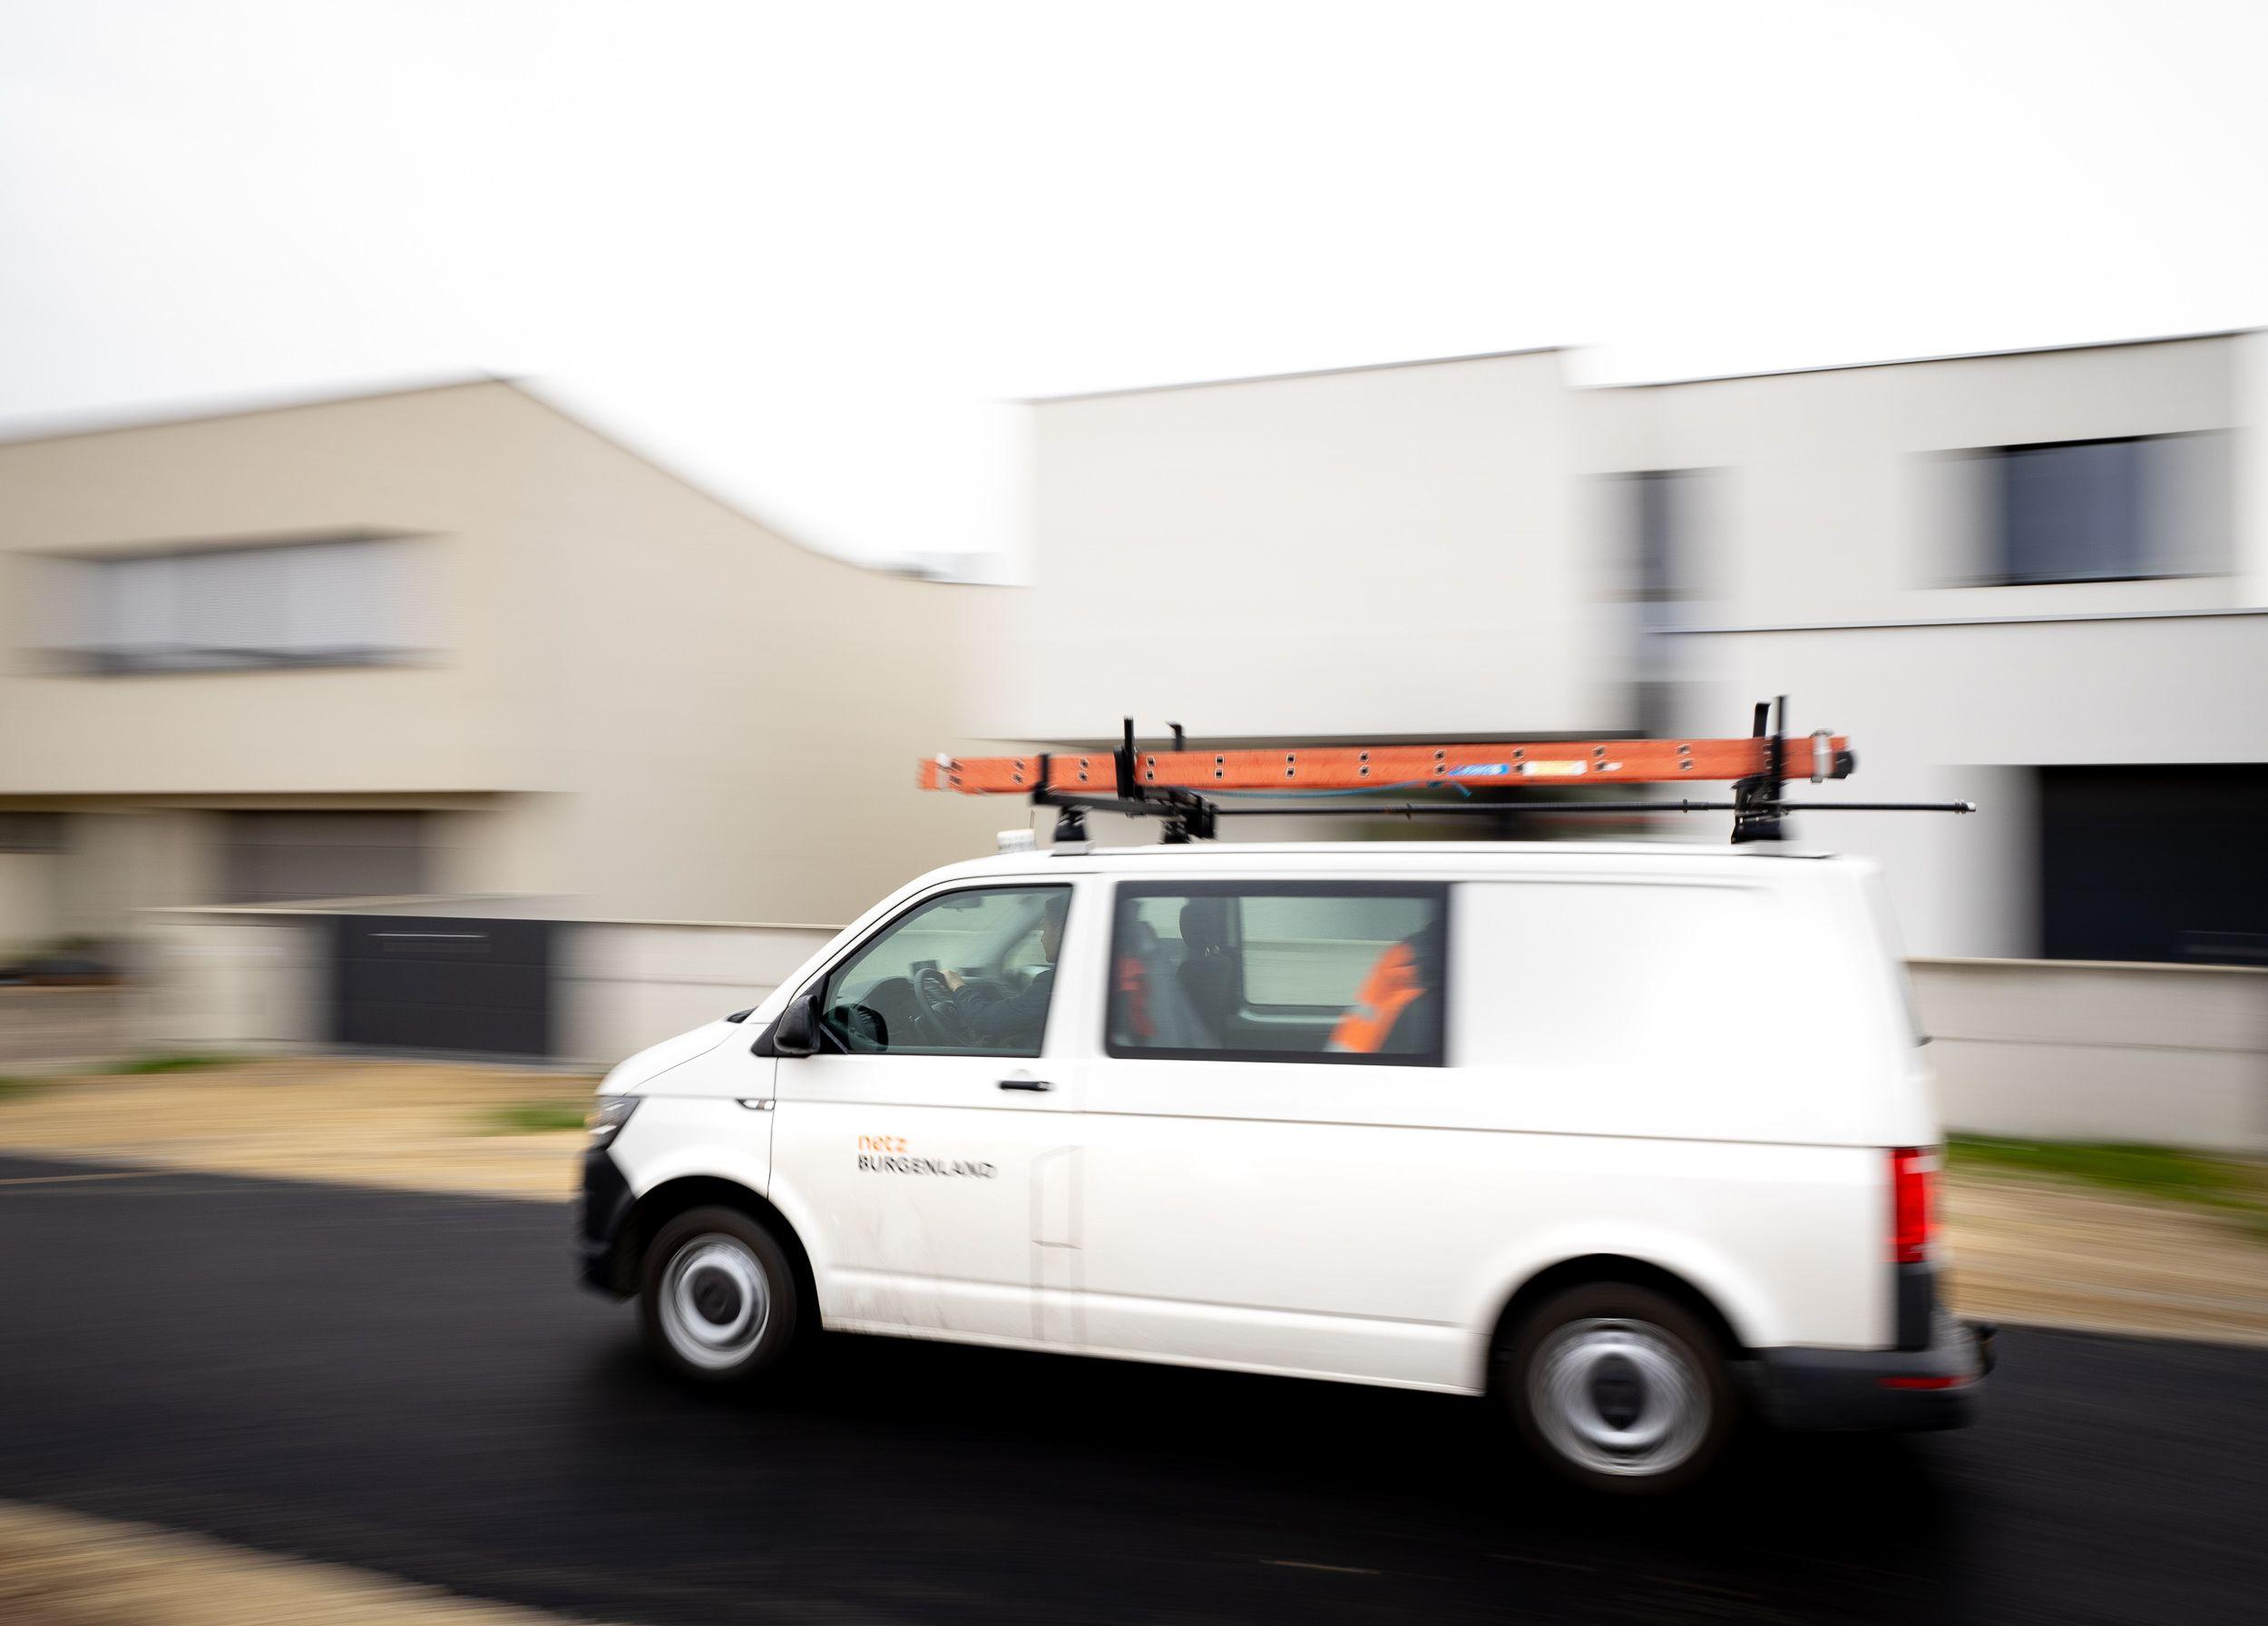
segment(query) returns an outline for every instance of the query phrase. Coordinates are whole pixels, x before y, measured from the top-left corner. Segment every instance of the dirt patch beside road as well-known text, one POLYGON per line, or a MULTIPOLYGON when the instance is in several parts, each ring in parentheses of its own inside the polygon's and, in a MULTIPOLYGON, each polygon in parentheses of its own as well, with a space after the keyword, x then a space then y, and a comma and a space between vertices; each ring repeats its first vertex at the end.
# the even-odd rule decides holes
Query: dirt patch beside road
POLYGON ((319 1057, 263 1060, 204 1070, 131 1076, 72 1075, 22 1081, 0 1096, 0 1150, 99 1161, 556 1200, 570 1197, 579 1178, 580 1135, 572 1130, 516 1131, 503 1126, 543 1119, 527 1109, 546 1106, 556 1122, 590 1097, 594 1078, 494 1067, 319 1057))
POLYGON ((477 1602, 358 1570, 279 1558, 200 1537, 9 1503, 0 1503, 0 1618, 18 1626, 297 1626, 318 1621, 331 1626, 545 1626, 559 1617, 512 1607, 477 1602))
POLYGON ((2183 1204, 2153 1201, 2075 1183, 1994 1173, 1959 1172, 1946 1183, 1946 1222, 1952 1265, 1950 1297, 1962 1313, 2013 1322, 2268 1344, 2268 1244, 2242 1220, 2183 1204))

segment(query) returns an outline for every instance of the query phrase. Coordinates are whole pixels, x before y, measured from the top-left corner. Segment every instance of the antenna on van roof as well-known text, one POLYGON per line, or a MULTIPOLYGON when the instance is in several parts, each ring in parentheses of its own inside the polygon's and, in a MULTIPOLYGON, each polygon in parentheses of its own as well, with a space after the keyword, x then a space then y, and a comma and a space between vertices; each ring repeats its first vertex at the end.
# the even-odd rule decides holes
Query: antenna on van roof
POLYGON ((1731 811, 1735 844, 1783 838, 1786 817, 1801 810, 1974 812, 1974 803, 1789 802, 1784 792, 1791 777, 1817 783, 1851 777, 1857 761, 1847 739, 1823 730, 1794 741, 1786 735, 1787 697, 1755 704, 1750 736, 1737 739, 1510 742, 1189 750, 1181 726, 1171 723, 1172 750, 1139 750, 1132 718, 1124 719, 1120 741, 1112 750, 976 758, 934 757, 920 763, 919 788, 978 795, 1028 795, 1033 806, 1057 808, 1056 841, 1084 840, 1090 810, 1158 818, 1168 844, 1212 837, 1225 817, 1492 818, 1546 810, 1556 816, 1731 811), (1336 798, 1400 791, 1499 791, 1572 782, 1662 783, 1730 780, 1731 800, 1349 802, 1336 798), (1221 798, 1276 798, 1269 805, 1223 807, 1221 798))

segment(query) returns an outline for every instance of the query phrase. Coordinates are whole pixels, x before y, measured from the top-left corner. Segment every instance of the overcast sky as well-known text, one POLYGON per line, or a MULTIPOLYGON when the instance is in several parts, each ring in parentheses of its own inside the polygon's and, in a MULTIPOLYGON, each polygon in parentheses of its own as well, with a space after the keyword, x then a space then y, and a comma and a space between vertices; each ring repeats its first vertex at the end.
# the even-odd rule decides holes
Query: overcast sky
POLYGON ((1556 344, 1579 345, 1586 380, 1664 377, 2205 329, 2268 322, 2261 160, 2268 153, 2268 7, 2185 4, 1585 5, 914 5, 241 4, 0 0, 0 434, 487 371, 533 377, 573 408, 808 543, 866 560, 1013 547, 1017 397, 1556 344))

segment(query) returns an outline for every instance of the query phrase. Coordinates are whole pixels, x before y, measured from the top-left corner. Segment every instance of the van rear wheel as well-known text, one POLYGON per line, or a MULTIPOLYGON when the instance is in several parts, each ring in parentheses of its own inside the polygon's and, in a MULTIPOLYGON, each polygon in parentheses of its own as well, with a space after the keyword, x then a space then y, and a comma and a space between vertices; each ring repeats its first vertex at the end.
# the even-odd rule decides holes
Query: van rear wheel
POLYGON ((666 1224, 647 1248, 641 1267, 640 1317, 649 1346, 666 1365, 685 1376, 713 1384, 744 1380, 777 1365, 794 1341, 799 1307, 796 1275, 782 1247, 761 1223, 732 1208, 707 1207, 689 1210, 666 1224))
POLYGON ((1560 1474, 1589 1488, 1617 1494, 1658 1494, 1677 1490, 1700 1478, 1724 1451, 1735 1424, 1735 1395, 1719 1339, 1692 1313, 1662 1293, 1637 1286, 1601 1282, 1568 1289, 1545 1303, 1516 1331, 1500 1366, 1499 1382, 1524 1440, 1560 1474))

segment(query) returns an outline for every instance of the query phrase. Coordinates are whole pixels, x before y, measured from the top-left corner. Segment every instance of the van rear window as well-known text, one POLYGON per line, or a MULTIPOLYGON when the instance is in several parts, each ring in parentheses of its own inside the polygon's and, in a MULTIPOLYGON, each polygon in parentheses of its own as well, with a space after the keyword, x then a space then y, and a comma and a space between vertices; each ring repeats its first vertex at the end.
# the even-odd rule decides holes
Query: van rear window
POLYGON ((1406 1065, 1441 1065, 1447 977, 1446 888, 1437 885, 1253 882, 1126 883, 1118 890, 1110 973, 1107 1047, 1111 1055, 1222 1060, 1286 1060, 1406 1065))

